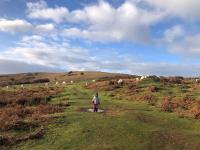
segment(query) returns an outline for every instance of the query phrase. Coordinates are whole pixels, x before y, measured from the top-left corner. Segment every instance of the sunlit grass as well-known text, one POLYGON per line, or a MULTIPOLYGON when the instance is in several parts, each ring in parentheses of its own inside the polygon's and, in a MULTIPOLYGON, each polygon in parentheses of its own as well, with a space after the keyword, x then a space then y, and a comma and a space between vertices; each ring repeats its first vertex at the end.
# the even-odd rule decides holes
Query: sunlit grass
MULTIPOLYGON (((81 110, 91 108, 91 99, 95 91, 92 91, 84 88, 79 84, 74 84, 66 87, 64 92, 52 100, 51 103, 58 103, 61 101, 68 101, 72 105, 60 114, 62 118, 58 119, 56 123, 49 125, 44 138, 40 140, 30 140, 16 146, 15 149, 19 149, 23 150, 28 149, 39 149, 43 150, 48 149, 66 149, 73 150, 82 149, 86 150, 101 149, 175 149, 197 149, 200 142, 200 121, 190 118, 179 118, 176 113, 170 113, 160 112, 160 109, 154 106, 147 105, 145 102, 140 102, 128 101, 124 99, 118 99, 115 97, 110 96, 109 92, 100 91, 101 101, 101 108, 107 110, 109 113, 93 113, 82 111, 81 110)), ((175 87, 173 88, 179 93, 181 92, 175 87)), ((156 95, 158 96, 162 96, 162 92, 156 95)))

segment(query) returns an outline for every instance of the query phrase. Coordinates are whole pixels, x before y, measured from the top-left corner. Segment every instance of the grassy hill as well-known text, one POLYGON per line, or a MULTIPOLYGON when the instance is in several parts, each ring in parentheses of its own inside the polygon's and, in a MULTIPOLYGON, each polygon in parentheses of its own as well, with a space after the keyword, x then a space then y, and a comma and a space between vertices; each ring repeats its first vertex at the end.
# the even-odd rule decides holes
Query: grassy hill
MULTIPOLYGON (((20 120, 27 122, 38 120, 37 127, 29 129, 21 128, 19 131, 15 124, 10 130, 0 131, 0 144, 3 140, 1 138, 6 137, 12 139, 25 139, 10 145, 5 145, 0 146, 1 149, 32 150, 52 150, 56 149, 61 150, 67 149, 72 150, 77 150, 81 149, 88 150, 118 150, 122 149, 131 150, 161 150, 165 149, 172 150, 198 150, 200 145, 200 122, 198 113, 200 112, 200 85, 196 83, 193 79, 186 79, 174 78, 167 78, 158 80, 154 78, 148 78, 138 82, 134 76, 93 72, 85 72, 82 76, 80 71, 70 75, 66 73, 58 74, 48 74, 50 80, 48 87, 44 87, 44 84, 37 83, 25 86, 24 89, 13 95, 22 95, 24 91, 32 93, 33 97, 39 93, 42 102, 45 95, 50 95, 50 99, 42 105, 39 103, 32 105, 35 99, 27 98, 29 103, 20 107, 20 109, 27 110, 32 110, 32 115, 34 119, 30 116, 26 116, 20 120), (87 110, 92 107, 91 100, 96 91, 99 91, 101 102, 100 108, 105 111, 101 113, 92 113, 87 110), (55 78, 61 82, 64 80, 69 81, 73 80, 76 83, 71 83, 55 85, 55 78), (42 131, 41 136, 30 137, 38 131, 42 127, 42 131), (119 85, 116 80, 123 78, 124 83, 119 85), (88 85, 84 84, 86 80, 89 80, 88 85), (93 78, 98 81, 92 83, 93 78), (29 135, 28 139, 23 138, 29 135), (66 103, 68 107, 64 107, 66 103)), ((12 86, 8 89, 2 88, 3 93, 16 92, 21 88, 12 86)), ((18 107, 19 104, 13 103, 11 107, 10 105, 1 106, 1 109, 8 109, 18 107)), ((48 75, 43 72, 36 77, 45 79, 48 75)), ((20 98, 13 100, 19 102, 20 98)))
POLYGON ((34 83, 38 83, 41 81, 37 82, 37 81, 43 79, 47 79, 51 82, 57 82, 55 81, 61 82, 65 81, 67 82, 74 81, 93 80, 97 79, 114 78, 124 78, 131 77, 130 75, 124 74, 111 73, 101 72, 92 72, 86 71, 82 72, 78 71, 72 71, 74 72, 56 73, 26 73, 16 74, 0 75, 0 86, 5 86, 9 85, 22 84, 34 83))

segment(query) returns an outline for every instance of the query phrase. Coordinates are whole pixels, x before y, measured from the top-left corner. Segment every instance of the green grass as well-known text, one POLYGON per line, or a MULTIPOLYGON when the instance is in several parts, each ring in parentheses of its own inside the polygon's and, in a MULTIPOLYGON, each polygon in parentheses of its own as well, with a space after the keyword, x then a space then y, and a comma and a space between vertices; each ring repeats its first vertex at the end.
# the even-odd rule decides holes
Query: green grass
MULTIPOLYGON (((199 149, 200 141, 200 121, 190 118, 180 118, 174 113, 168 113, 160 112, 158 108, 146 104, 142 102, 136 102, 120 99, 110 96, 109 92, 100 92, 101 100, 101 109, 105 109, 108 113, 93 113, 81 111, 81 110, 91 108, 91 99, 95 91, 85 89, 79 84, 75 84, 66 86, 65 92, 55 97, 51 102, 54 104, 59 103, 62 101, 68 101, 71 105, 62 113, 56 115, 63 116, 55 122, 47 127, 45 137, 39 140, 30 140, 17 145, 12 149, 23 150, 67 150, 65 149, 74 150, 114 150, 112 149, 121 150, 136 150, 157 149, 155 150, 172 149, 176 150, 179 149, 183 149, 192 150, 199 149)), ((174 90, 178 93, 182 92, 176 87, 174 87, 170 90, 174 90)), ((149 82, 144 82, 141 86, 145 87, 149 82)), ((161 91, 161 95, 167 91, 161 91)))

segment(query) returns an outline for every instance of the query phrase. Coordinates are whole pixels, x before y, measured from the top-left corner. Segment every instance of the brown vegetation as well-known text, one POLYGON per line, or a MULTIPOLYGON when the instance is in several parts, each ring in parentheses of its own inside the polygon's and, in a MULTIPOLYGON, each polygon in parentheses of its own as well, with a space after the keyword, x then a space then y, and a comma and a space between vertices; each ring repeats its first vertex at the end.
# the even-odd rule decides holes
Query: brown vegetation
POLYGON ((18 142, 29 139, 37 138, 42 137, 43 133, 43 131, 39 129, 47 124, 52 121, 53 117, 52 118, 49 114, 60 112, 67 106, 68 106, 68 103, 56 105, 49 104, 47 103, 51 98, 53 96, 63 91, 63 89, 62 88, 54 87, 56 88, 51 87, 53 88, 38 88, 30 90, 28 89, 22 89, 14 91, 1 91, 0 94, 0 131, 19 131, 28 132, 28 133, 20 137, 0 135, 0 145, 11 145, 18 142))
POLYGON ((21 89, 14 91, 0 91, 0 107, 6 106, 7 105, 16 104, 29 106, 33 105, 42 104, 40 103, 45 104, 49 101, 52 96, 57 94, 61 92, 64 89, 56 87, 54 88, 44 88, 40 87, 42 88, 32 89, 21 89))
POLYGON ((46 77, 37 77, 38 73, 26 73, 28 74, 12 75, 8 75, 0 76, 0 86, 14 85, 27 84, 39 83, 43 83, 50 82, 50 79, 46 77))
POLYGON ((184 78, 179 76, 174 76, 176 77, 162 77, 161 76, 160 81, 164 83, 179 84, 184 83, 184 78))
MULTIPOLYGON (((157 77, 152 76, 152 77, 148 78, 151 83, 153 78, 157 82, 166 83, 168 88, 173 88, 175 87, 179 89, 184 96, 182 98, 182 95, 173 97, 169 97, 161 95, 158 93, 161 89, 164 90, 165 86, 161 84, 160 83, 160 87, 154 84, 146 87, 145 82, 143 87, 133 78, 127 79, 123 79, 124 84, 120 85, 117 83, 118 79, 114 79, 101 81, 101 80, 94 83, 90 83, 87 87, 87 88, 94 89, 98 90, 111 91, 110 96, 118 98, 119 97, 123 97, 123 99, 131 100, 135 100, 147 102, 150 106, 151 105, 155 106, 156 104, 160 104, 159 107, 160 107, 162 111, 171 112, 176 112, 178 113, 180 117, 187 116, 191 116, 195 118, 200 118, 200 102, 191 94, 187 92, 189 92, 193 89, 193 85, 195 85, 195 83, 191 83, 191 80, 183 78, 184 77, 161 77, 159 81, 157 77), (158 99, 164 99, 160 102, 162 103, 157 103, 158 99)), ((170 92, 172 92, 173 91, 168 91, 168 95, 171 96, 170 92)), ((199 87, 195 86, 195 90, 199 87)))
POLYGON ((129 78, 131 79, 123 79, 123 84, 120 84, 116 81, 118 81, 118 78, 114 79, 108 80, 100 80, 94 83, 89 84, 87 87, 87 88, 92 89, 104 90, 109 91, 123 87, 127 87, 131 89, 133 89, 136 84, 136 80, 133 78, 134 79, 129 78))
POLYGON ((138 100, 147 102, 148 104, 154 106, 156 104, 156 100, 154 96, 153 95, 149 93, 145 93, 144 95, 140 96, 138 100))
POLYGON ((7 146, 11 146, 17 143, 31 139, 39 139, 43 137, 44 133, 44 129, 45 128, 41 127, 35 131, 32 132, 27 134, 27 135, 20 137, 11 136, 5 135, 0 135, 0 146, 3 145, 7 146))
POLYGON ((109 73, 103 72, 81 71, 82 72, 76 71, 68 71, 70 72, 58 73, 24 73, 18 74, 4 75, 0 75, 0 86, 14 85, 19 84, 30 84, 35 83, 54 82, 56 81, 61 82, 65 81, 67 82, 74 81, 78 81, 87 80, 87 81, 95 79, 102 80, 121 79, 128 79, 136 77, 134 76, 125 74, 109 73))
POLYGON ((158 92, 159 89, 155 86, 150 86, 149 89, 150 92, 158 92))
POLYGON ((87 87, 87 88, 92 89, 101 90, 112 91, 113 90, 121 87, 122 86, 118 85, 116 80, 112 80, 108 81, 98 81, 94 83, 89 84, 87 87))
POLYGON ((171 98, 167 97, 165 97, 163 101, 161 103, 161 110, 163 111, 172 112, 173 110, 173 103, 171 102, 171 98))
POLYGON ((183 116, 183 115, 186 116, 191 116, 195 118, 195 119, 200 118, 200 103, 199 101, 194 99, 194 98, 190 96, 186 96, 181 99, 177 100, 173 100, 169 98, 164 98, 164 99, 161 103, 161 110, 164 111, 173 112, 177 112, 183 116))

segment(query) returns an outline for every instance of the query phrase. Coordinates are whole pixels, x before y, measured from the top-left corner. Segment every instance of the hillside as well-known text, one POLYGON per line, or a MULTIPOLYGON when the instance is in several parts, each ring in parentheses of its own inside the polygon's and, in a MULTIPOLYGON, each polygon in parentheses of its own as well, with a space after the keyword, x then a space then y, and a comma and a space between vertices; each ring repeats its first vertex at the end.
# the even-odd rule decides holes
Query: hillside
POLYGON ((33 150, 45 150, 54 149, 63 150, 68 149, 101 150, 114 149, 119 150, 124 149, 129 150, 161 150, 165 149, 174 150, 199 150, 200 141, 200 83, 191 78, 175 77, 161 77, 151 76, 138 78, 139 77, 122 74, 115 74, 99 72, 74 72, 70 73, 38 73, 28 74, 8 75, 0 78, 8 79, 15 78, 11 81, 19 81, 22 83, 27 76, 39 80, 47 78, 51 81, 47 85, 43 83, 28 83, 23 86, 16 85, 0 88, 0 149, 33 150), (92 108, 91 99, 98 90, 100 97, 100 106, 101 112, 97 113, 90 112, 92 108), (65 84, 61 83, 64 81, 68 82, 65 84))
POLYGON ((16 74, 0 75, 0 86, 14 85, 23 84, 37 83, 50 82, 57 82, 55 81, 61 82, 66 81, 64 82, 77 81, 81 81, 100 79, 120 78, 124 78, 135 77, 130 75, 124 74, 113 73, 99 72, 91 72, 87 71, 83 72, 79 71, 73 71, 75 72, 57 73, 28 73, 16 74))

